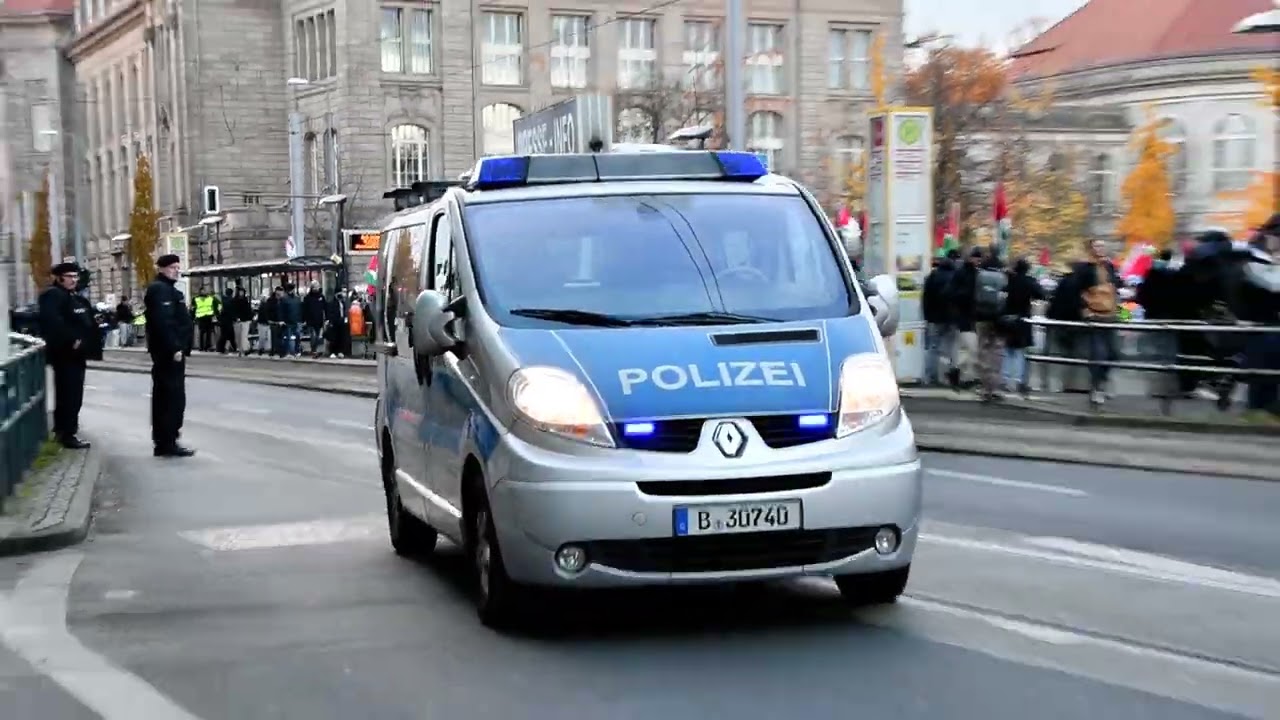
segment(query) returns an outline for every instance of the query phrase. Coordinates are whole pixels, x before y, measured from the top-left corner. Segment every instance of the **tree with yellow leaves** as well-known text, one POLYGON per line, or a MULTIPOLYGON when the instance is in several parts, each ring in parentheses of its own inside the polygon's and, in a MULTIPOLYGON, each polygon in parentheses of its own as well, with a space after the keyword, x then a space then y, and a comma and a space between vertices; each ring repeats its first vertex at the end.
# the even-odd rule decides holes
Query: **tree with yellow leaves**
POLYGON ((49 283, 52 264, 52 242, 49 218, 49 184, 47 176, 43 178, 40 190, 35 194, 35 224, 32 236, 28 239, 27 256, 30 272, 36 288, 40 288, 49 283))
POLYGON ((1176 147, 1159 136, 1165 121, 1156 119, 1148 111, 1148 120, 1135 130, 1130 141, 1130 146, 1137 156, 1137 162, 1124 181, 1121 190, 1125 212, 1117 227, 1118 233, 1129 243, 1149 243, 1162 248, 1172 239, 1176 226, 1176 215, 1172 201, 1167 160, 1176 152, 1176 147))
POLYGON ((1280 211, 1280 172, 1255 172, 1253 181, 1244 189, 1219 193, 1216 198, 1223 204, 1236 208, 1211 214, 1211 220, 1227 229, 1232 235, 1240 239, 1247 239, 1274 214, 1280 211))
POLYGON ((872 94, 877 108, 886 106, 888 79, 884 56, 884 33, 876 32, 870 50, 870 82, 872 94))
POLYGON ((159 212, 154 206, 153 197, 153 179, 147 155, 139 155, 134 180, 134 199, 129 226, 130 237, 127 243, 126 253, 132 268, 137 287, 145 288, 152 278, 154 271, 155 254, 158 246, 159 238, 158 228, 159 212))
POLYGON ((1252 74, 1252 78, 1262 85, 1265 93, 1264 102, 1273 108, 1280 109, 1280 70, 1264 66, 1256 69, 1252 74))
POLYGON ((1017 229, 1012 238, 1010 257, 1035 255, 1042 247, 1050 250, 1054 264, 1061 269, 1081 256, 1090 236, 1088 222, 1089 212, 1086 197, 1071 171, 1072 163, 1065 163, 1060 166, 1046 165, 1039 168, 1031 168, 1006 182, 1012 226, 1017 229))

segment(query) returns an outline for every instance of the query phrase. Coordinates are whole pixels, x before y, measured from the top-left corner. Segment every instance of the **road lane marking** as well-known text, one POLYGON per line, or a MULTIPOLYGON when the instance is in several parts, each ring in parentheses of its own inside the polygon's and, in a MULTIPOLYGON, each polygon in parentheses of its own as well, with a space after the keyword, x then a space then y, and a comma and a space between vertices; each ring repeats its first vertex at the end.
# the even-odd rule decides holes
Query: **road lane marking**
POLYGON ((339 427, 359 430, 370 431, 375 430, 374 426, 365 422, 337 419, 328 419, 325 423, 339 427))
POLYGON ((379 513, 348 518, 286 523, 216 528, 180 532, 179 536, 188 541, 216 552, 224 552, 322 545, 358 541, 367 541, 382 537, 386 531, 386 519, 379 513))
POLYGON ((941 469, 926 468, 925 472, 933 475, 977 482, 997 486, 1052 493, 1073 497, 1086 497, 1090 494, 1080 489, 1021 481, 979 474, 941 469))
POLYGON ((1280 593, 1280 581, 1210 566, 1206 566, 1155 554, 1059 537, 1029 537, 1024 541, 1030 545, 1051 551, 1086 557, 1129 566, 1150 568, 1186 577, 1205 579, 1211 581, 1273 588, 1280 593))
POLYGON ((143 680, 87 648, 69 632, 66 624, 67 600, 70 584, 83 556, 81 552, 65 552, 39 559, 20 579, 10 596, 0 596, 0 642, 31 665, 35 670, 51 679, 82 704, 105 720, 200 720, 143 680))
POLYGON ((222 404, 217 406, 219 410, 230 412, 260 415, 267 415, 271 412, 269 409, 236 404, 222 404))
MULTIPOLYGON (((922 532, 918 539, 923 543, 984 552, 991 552, 1033 559, 1060 565, 1121 574, 1153 581, 1196 586, 1280 600, 1280 581, 1270 578, 1220 571, 1216 573, 1208 572, 1213 569, 1181 562, 1178 570, 1166 563, 1140 563, 1135 555, 1128 555, 1129 562, 1119 562, 1113 559, 1071 554, 1027 545, 1021 546, 980 539, 922 532), (1186 568, 1196 568, 1193 572, 1186 568)), ((1022 542, 1029 543, 1032 538, 1022 538, 1022 542)))

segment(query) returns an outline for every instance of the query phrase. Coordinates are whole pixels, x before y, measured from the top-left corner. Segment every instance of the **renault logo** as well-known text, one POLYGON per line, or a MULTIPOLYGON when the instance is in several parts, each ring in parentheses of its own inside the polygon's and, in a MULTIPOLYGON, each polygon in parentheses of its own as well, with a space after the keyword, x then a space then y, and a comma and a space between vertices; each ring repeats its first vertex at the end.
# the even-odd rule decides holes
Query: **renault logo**
POLYGON ((718 424, 713 432, 712 441, 726 458, 736 458, 741 456, 746 444, 746 437, 736 422, 726 421, 718 424))

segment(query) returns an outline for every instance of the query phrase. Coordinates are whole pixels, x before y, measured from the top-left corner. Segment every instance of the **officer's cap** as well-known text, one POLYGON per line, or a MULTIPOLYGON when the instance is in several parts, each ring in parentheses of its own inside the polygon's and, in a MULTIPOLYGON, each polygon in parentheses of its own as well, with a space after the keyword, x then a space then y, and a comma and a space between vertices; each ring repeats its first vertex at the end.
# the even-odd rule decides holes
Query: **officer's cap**
POLYGON ((70 274, 78 274, 81 270, 80 266, 74 262, 64 262, 53 266, 51 270, 51 275, 56 276, 60 276, 70 274))
POLYGON ((157 259, 156 264, 158 268, 166 268, 180 263, 180 259, 178 255, 174 254, 168 254, 162 256, 157 259))

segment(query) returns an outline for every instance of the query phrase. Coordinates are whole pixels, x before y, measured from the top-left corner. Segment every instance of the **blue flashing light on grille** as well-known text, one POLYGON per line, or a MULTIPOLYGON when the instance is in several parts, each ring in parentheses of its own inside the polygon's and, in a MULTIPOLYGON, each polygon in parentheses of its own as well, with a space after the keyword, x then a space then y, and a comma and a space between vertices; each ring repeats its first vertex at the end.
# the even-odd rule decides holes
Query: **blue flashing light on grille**
POLYGON ((725 179, 748 181, 753 181, 770 174, 758 155, 752 153, 724 151, 714 153, 722 166, 725 179))
POLYGON ((473 189, 493 189, 523 185, 527 182, 529 166, 529 158, 518 156, 485 158, 480 161, 479 169, 471 184, 473 189))
POLYGON ((830 419, 828 415, 824 414, 811 414, 798 416, 797 421, 798 426, 807 429, 824 429, 828 427, 830 423, 830 419))
POLYGON ((644 437, 653 435, 657 429, 654 422, 636 422, 634 423, 627 423, 623 425, 623 434, 628 437, 644 437))

